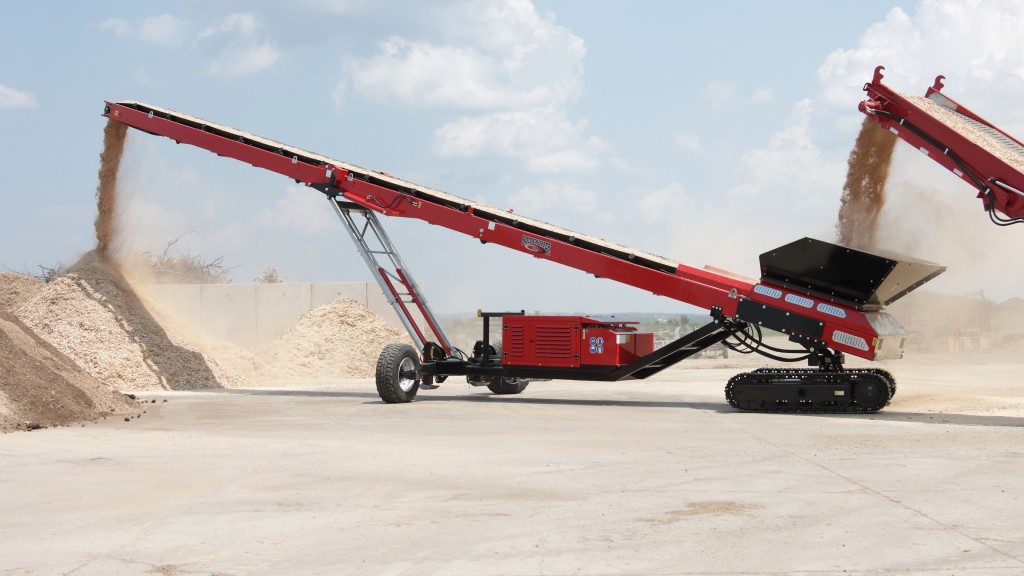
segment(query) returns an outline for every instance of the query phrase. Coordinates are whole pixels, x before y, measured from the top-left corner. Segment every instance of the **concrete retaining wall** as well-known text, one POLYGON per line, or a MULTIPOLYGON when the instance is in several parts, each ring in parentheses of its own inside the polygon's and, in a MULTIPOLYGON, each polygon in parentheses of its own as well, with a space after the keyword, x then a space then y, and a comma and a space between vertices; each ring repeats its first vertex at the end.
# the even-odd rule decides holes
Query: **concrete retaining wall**
POLYGON ((261 284, 211 284, 157 285, 152 288, 163 304, 185 321, 212 338, 247 348, 258 348, 268 343, 293 324, 302 314, 339 298, 356 300, 384 319, 401 328, 402 324, 375 283, 265 283, 261 284))

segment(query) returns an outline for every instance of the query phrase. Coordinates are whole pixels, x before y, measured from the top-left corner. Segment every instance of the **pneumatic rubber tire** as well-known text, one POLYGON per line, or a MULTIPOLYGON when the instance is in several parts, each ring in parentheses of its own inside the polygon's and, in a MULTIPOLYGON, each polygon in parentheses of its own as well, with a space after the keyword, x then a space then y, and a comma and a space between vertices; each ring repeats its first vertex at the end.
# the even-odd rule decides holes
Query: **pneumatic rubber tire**
MULTIPOLYGON (((495 377, 487 387, 491 392, 497 395, 509 395, 518 394, 524 391, 528 385, 528 382, 522 382, 519 378, 501 377, 495 377)), ((493 345, 499 358, 502 358, 501 341, 493 345)))
POLYGON ((518 394, 524 391, 528 385, 528 382, 523 382, 516 378, 497 377, 486 387, 493 393, 499 395, 509 395, 518 394))
POLYGON ((407 344, 394 343, 386 345, 380 355, 377 363, 375 376, 377 390, 380 397, 385 403, 408 403, 414 399, 420 387, 419 379, 416 372, 420 365, 418 355, 413 347, 407 344))

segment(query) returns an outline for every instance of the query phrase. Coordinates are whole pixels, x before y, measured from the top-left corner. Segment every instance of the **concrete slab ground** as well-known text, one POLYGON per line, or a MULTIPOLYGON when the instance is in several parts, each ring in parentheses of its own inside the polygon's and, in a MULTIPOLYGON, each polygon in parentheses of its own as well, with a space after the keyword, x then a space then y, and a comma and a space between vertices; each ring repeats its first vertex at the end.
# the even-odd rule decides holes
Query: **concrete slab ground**
POLYGON ((1024 575, 1024 400, 1021 364, 892 366, 901 384, 895 403, 884 412, 867 416, 758 415, 734 412, 722 401, 722 384, 737 369, 728 362, 710 360, 639 383, 590 384, 567 382, 535 383, 520 397, 498 397, 453 381, 407 405, 382 405, 369 381, 283 384, 272 389, 146 394, 146 413, 136 420, 0 435, 0 575, 499 574, 1024 575))

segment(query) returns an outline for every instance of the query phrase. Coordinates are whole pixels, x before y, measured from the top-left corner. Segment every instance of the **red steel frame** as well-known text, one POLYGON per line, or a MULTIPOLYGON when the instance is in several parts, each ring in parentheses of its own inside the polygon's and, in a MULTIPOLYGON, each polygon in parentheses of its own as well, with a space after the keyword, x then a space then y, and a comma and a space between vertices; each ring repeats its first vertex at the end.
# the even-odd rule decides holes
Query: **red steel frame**
POLYGON ((791 335, 831 349, 869 359, 892 357, 894 345, 881 352, 881 344, 887 334, 879 334, 870 321, 874 316, 886 316, 879 324, 895 321, 880 311, 866 309, 783 286, 765 284, 766 290, 756 291, 757 284, 713 271, 680 264, 670 273, 598 250, 521 229, 478 213, 479 209, 467 204, 462 210, 407 192, 364 180, 379 173, 359 172, 329 163, 313 163, 299 158, 312 154, 295 148, 263 149, 246 139, 247 134, 216 125, 219 131, 229 130, 230 138, 194 125, 197 119, 138 103, 107 103, 103 116, 151 134, 159 135, 286 176, 304 184, 338 191, 343 199, 385 216, 414 218, 530 255, 706 309, 720 311, 726 318, 736 318, 739 302, 745 299, 783 310, 797 318, 811 319, 823 328, 819 339, 795 333, 791 335), (525 239, 541 236, 546 247, 541 250, 525 239), (804 304, 791 303, 786 296, 800 296, 793 299, 804 304))
MULTIPOLYGON (((986 210, 995 209, 1011 219, 1024 218, 1024 175, 991 152, 968 138, 926 110, 882 83, 884 66, 877 66, 871 82, 865 84, 863 88, 869 98, 858 105, 859 110, 885 127, 978 190, 978 197, 983 199, 986 210)), ((1023 148, 1024 144, 941 92, 945 77, 939 75, 924 95, 940 105, 993 131, 1010 143, 1023 148)))

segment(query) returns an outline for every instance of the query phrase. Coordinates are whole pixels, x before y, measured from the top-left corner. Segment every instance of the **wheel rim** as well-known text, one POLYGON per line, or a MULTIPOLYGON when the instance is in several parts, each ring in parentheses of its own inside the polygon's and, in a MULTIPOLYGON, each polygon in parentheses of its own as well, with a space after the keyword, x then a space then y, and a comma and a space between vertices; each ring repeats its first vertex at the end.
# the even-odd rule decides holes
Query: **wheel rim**
POLYGON ((402 359, 399 368, 399 386, 403 392, 409 392, 416 386, 416 369, 415 362, 410 358, 406 357, 402 359))

